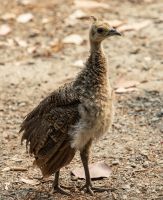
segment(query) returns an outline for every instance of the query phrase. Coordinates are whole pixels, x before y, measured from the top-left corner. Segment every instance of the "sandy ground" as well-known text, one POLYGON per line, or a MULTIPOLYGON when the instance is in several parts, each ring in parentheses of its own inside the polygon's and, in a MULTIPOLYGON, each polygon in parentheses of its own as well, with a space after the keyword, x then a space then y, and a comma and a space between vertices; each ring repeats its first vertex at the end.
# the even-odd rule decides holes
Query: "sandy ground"
POLYGON ((162 139, 163 131, 163 2, 160 0, 147 0, 141 1, 137 0, 128 0, 122 2, 117 0, 113 1, 106 0, 98 1, 109 5, 109 8, 88 8, 88 4, 83 8, 77 8, 72 0, 64 0, 58 1, 54 0, 44 1, 7 0, 1 1, 0 12, 0 25, 7 24, 12 28, 10 33, 0 37, 0 139, 1 143, 0 148, 0 200, 16 200, 87 199, 132 200, 163 200, 163 137, 162 139), (81 166, 81 162, 77 154, 71 164, 62 170, 61 179, 62 184, 72 186, 71 191, 72 196, 68 197, 58 194, 50 194, 53 176, 46 180, 42 180, 40 171, 32 165, 32 158, 25 152, 25 146, 20 146, 20 136, 18 133, 20 125, 25 115, 38 104, 39 101, 60 85, 72 78, 81 70, 82 66, 75 64, 77 60, 85 61, 88 55, 89 50, 88 35, 89 21, 84 19, 77 19, 75 23, 70 24, 69 16, 76 10, 81 10, 88 15, 94 15, 109 20, 119 20, 128 24, 141 23, 148 20, 147 26, 129 31, 125 31, 123 37, 114 39, 114 38, 109 39, 104 43, 105 51, 109 61, 110 67, 109 73, 113 88, 120 88, 121 93, 116 95, 116 114, 113 126, 111 132, 94 144, 92 150, 91 159, 91 163, 104 160, 112 169, 112 173, 110 178, 93 181, 95 185, 103 185, 109 188, 113 188, 116 190, 109 192, 97 193, 92 197, 79 191, 80 187, 84 184, 84 180, 71 180, 70 171, 76 167, 81 166), (63 44, 62 39, 71 34, 77 34, 81 36, 83 41, 80 45, 74 44, 63 44), (18 15, 29 12, 33 14, 33 20, 26 23, 20 23, 16 21, 18 15), (121 86, 128 84, 131 85, 135 80, 137 87, 132 87, 128 90, 121 91, 121 86), (32 180, 32 183, 24 183, 23 179, 32 180), (7 12, 9 17, 4 17, 7 12))

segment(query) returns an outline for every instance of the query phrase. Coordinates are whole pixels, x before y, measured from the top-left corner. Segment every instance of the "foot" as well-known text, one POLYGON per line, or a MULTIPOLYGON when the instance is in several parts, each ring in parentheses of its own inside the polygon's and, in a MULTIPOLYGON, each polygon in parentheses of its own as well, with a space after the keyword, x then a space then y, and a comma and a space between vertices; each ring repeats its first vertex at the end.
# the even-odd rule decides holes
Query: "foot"
MULTIPOLYGON (((60 185, 55 185, 57 186, 53 186, 52 193, 59 193, 65 195, 70 196, 70 193, 63 189, 62 188, 60 185)), ((65 188, 69 188, 64 186, 63 186, 65 188)))
POLYGON ((85 190, 85 192, 86 192, 93 196, 94 194, 94 192, 103 192, 108 191, 106 192, 110 191, 113 191, 114 189, 103 188, 97 187, 93 187, 92 185, 86 184, 81 188, 81 190, 85 190))

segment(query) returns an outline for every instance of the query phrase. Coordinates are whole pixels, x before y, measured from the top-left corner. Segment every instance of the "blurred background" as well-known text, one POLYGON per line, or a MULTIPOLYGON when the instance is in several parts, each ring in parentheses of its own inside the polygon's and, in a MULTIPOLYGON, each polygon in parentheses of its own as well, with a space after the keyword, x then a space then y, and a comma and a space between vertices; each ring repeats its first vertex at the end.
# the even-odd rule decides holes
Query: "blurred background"
MULTIPOLYGON (((123 200, 163 199, 163 190, 161 170, 163 163, 161 155, 162 151, 163 115, 163 0, 157 0, 83 0, 11 0, 0 0, 0 137, 1 141, 0 150, 0 193, 0 199, 53 199, 54 197, 49 194, 52 178, 40 184, 41 175, 38 169, 33 169, 32 160, 25 152, 25 147, 20 145, 19 127, 25 115, 44 97, 62 84, 73 79, 78 72, 82 69, 89 54, 89 46, 88 33, 91 22, 88 16, 93 15, 108 22, 123 33, 123 37, 110 38, 104 42, 104 48, 110 65, 109 74, 111 82, 116 94, 116 114, 111 133, 104 137, 95 145, 92 151, 92 162, 104 160, 110 165, 112 173, 110 178, 97 182, 117 189, 113 192, 97 194, 92 198, 75 190, 73 199, 100 199, 123 200)), ((72 162, 63 173, 63 182, 68 185, 81 185, 83 180, 71 181, 69 174, 70 170, 75 166, 81 166, 77 155, 72 162)), ((58 194, 54 199, 61 199, 64 197, 58 194)))

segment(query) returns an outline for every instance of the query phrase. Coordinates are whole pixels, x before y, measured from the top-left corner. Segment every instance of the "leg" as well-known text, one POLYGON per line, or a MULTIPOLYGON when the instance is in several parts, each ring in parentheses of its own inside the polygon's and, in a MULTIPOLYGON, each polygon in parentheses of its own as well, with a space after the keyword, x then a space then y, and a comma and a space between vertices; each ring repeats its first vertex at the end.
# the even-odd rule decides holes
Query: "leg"
POLYGON ((82 151, 80 153, 81 158, 83 165, 85 173, 86 183, 82 188, 82 189, 86 188, 86 192, 90 193, 92 195, 95 193, 92 191, 99 192, 109 191, 113 189, 102 188, 94 187, 92 186, 90 174, 88 164, 89 157, 89 153, 90 147, 92 143, 91 139, 86 145, 82 151))
POLYGON ((86 188, 86 191, 90 193, 92 195, 93 195, 92 186, 90 175, 88 166, 89 156, 89 152, 92 141, 90 140, 82 150, 80 151, 80 155, 84 169, 85 173, 86 183, 82 189, 86 188))
POLYGON ((59 183, 59 172, 61 171, 57 171, 55 174, 55 178, 53 182, 53 186, 52 184, 53 188, 53 192, 57 192, 65 195, 70 195, 68 192, 61 188, 60 184, 59 183))

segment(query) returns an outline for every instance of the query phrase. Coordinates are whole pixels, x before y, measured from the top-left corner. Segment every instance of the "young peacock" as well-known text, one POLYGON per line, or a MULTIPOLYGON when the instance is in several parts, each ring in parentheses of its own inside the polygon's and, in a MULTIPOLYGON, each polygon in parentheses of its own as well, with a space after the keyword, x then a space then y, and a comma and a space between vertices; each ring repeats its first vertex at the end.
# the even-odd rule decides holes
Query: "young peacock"
POLYGON ((107 189, 99 188, 94 188, 92 185, 88 166, 89 150, 94 139, 97 139, 105 133, 106 133, 111 125, 113 112, 113 103, 112 90, 110 86, 108 75, 108 67, 107 60, 102 48, 102 41, 107 38, 114 35, 122 35, 114 29, 106 22, 95 19, 90 29, 89 37, 90 39, 90 55, 84 68, 73 82, 64 85, 52 93, 42 101, 40 103, 32 112, 27 115, 21 126, 20 132, 23 132, 22 141, 26 139, 26 145, 29 146, 29 152, 35 156, 35 164, 41 169, 43 176, 48 176, 55 173, 55 179, 53 184, 54 190, 66 194, 68 193, 62 189, 59 184, 59 172, 61 168, 70 163, 74 156, 77 150, 79 150, 82 162, 84 167, 86 179, 86 183, 84 187, 91 195, 95 191, 102 191, 107 189))

